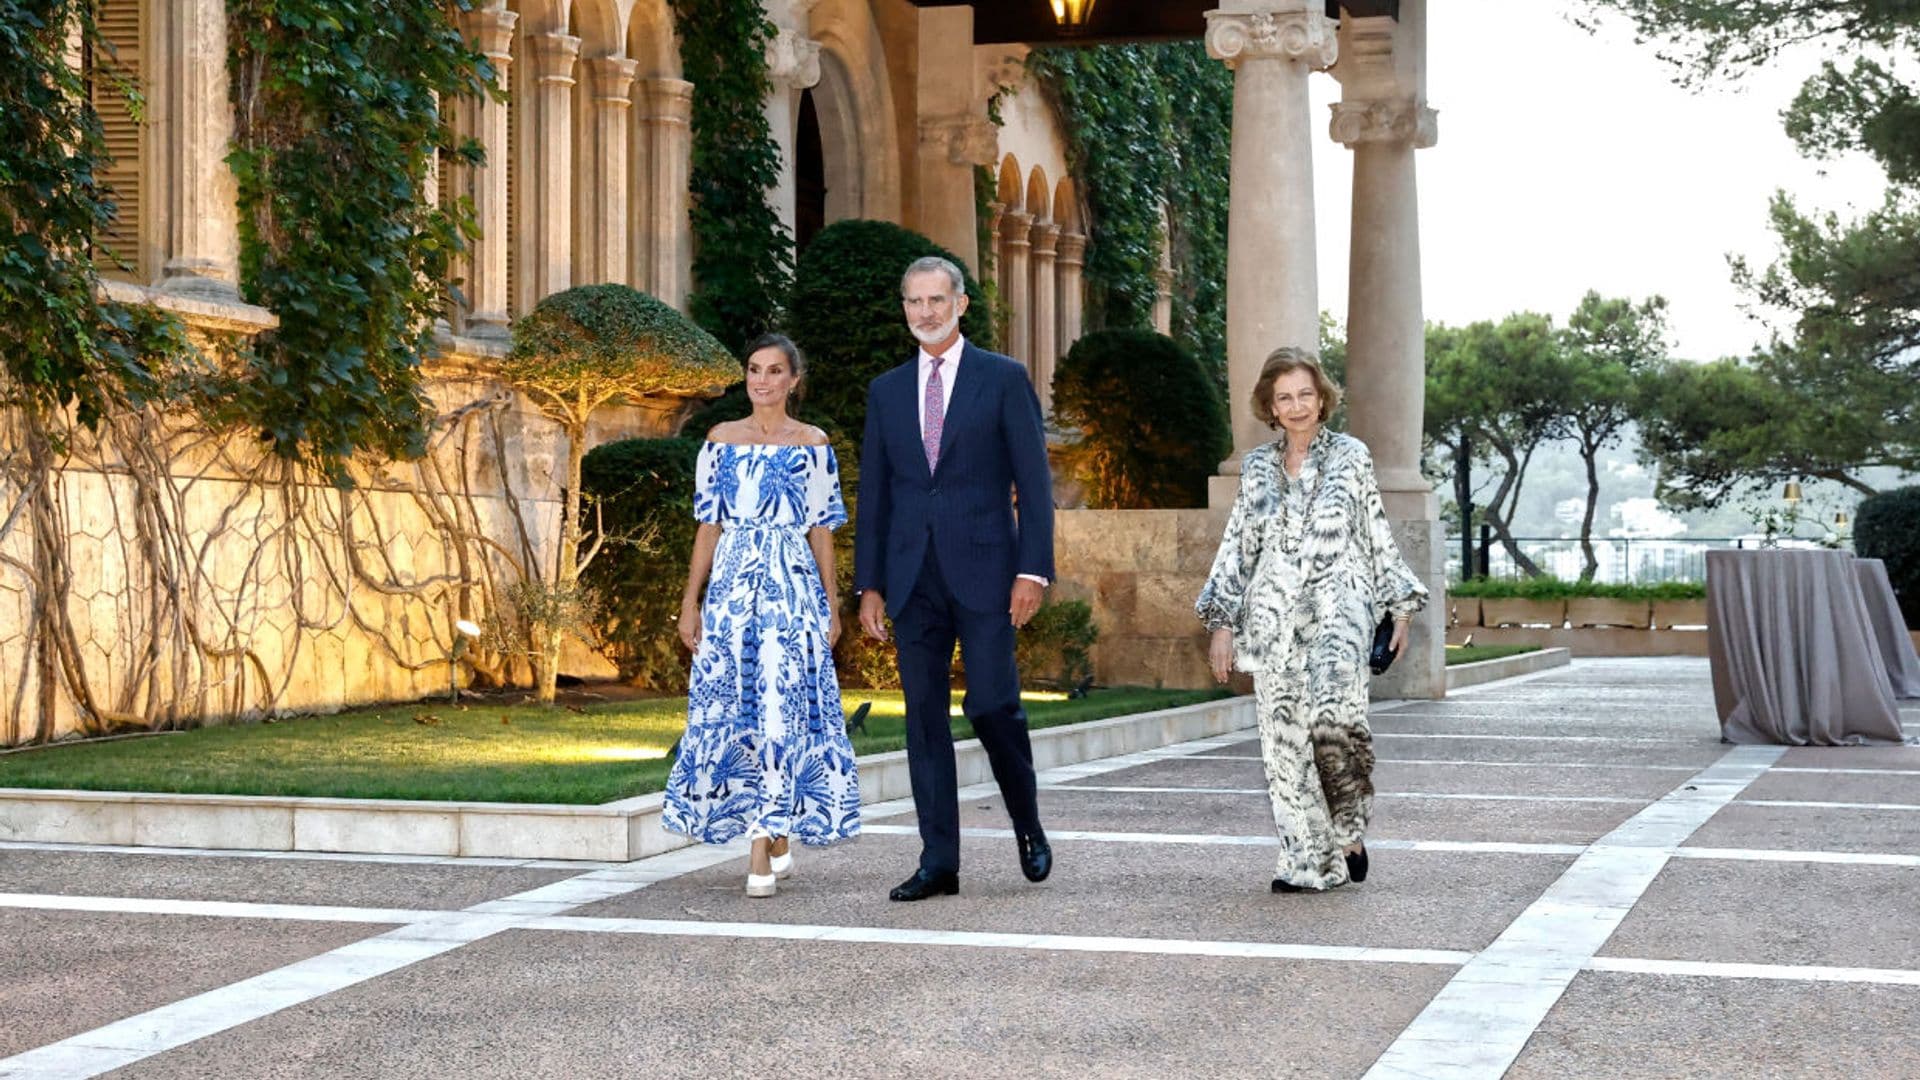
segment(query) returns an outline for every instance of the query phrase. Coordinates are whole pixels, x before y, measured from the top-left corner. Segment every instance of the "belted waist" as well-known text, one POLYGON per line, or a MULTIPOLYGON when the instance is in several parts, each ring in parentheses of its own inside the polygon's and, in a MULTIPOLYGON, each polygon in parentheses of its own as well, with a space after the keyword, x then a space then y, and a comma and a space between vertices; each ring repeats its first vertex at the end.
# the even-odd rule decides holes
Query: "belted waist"
POLYGON ((755 521, 730 521, 722 523, 723 532, 739 531, 801 533, 806 532, 806 527, 795 524, 784 524, 755 521))

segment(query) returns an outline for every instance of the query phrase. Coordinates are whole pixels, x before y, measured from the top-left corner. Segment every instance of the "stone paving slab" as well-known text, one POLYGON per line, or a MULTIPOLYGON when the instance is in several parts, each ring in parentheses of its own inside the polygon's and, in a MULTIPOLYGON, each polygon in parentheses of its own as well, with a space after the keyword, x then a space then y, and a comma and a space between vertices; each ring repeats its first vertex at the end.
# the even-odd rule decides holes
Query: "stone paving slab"
POLYGON ((515 931, 108 1074, 123 1078, 294 1077, 630 1078, 813 1075, 829 1077, 1039 1078, 1358 1075, 1452 973, 1450 968, 1078 954, 805 942, 745 942, 515 931), (1339 1031, 1338 1038, 1295 1039, 1283 1032, 1339 1031))
POLYGON ((318 860, 85 853, 0 849, 0 891, 93 896, 119 896, 372 907, 457 909, 576 875, 578 870, 318 860))
POLYGON ((1601 951, 1601 955, 1746 963, 1763 956, 1766 963, 1876 968, 1920 968, 1920 868, 1689 860, 1670 862, 1601 951))
MULTIPOLYGON (((1632 803, 1579 803, 1377 797, 1370 834, 1383 839, 1569 843, 1590 843, 1614 828, 1639 808, 1632 803)), ((1069 791, 1057 789, 1041 791, 1042 821, 1049 828, 1248 836, 1272 834, 1271 808, 1264 794, 1233 794, 1069 791), (1170 800, 1179 807, 1177 813, 1168 813, 1170 800)), ((962 827, 1008 828, 1008 821, 998 798, 961 803, 962 827)))
MULTIPOLYGON (((1408 735, 1375 731, 1374 748, 1379 759, 1466 759, 1490 762, 1540 762, 1573 761, 1596 764, 1682 766, 1705 767, 1723 756, 1728 748, 1710 737, 1693 740, 1675 739, 1641 743, 1602 740, 1574 742, 1545 737, 1525 740, 1408 735)), ((1257 756, 1261 750, 1257 741, 1248 740, 1205 752, 1185 760, 1203 760, 1208 758, 1257 756)))
MULTIPOLYGON (((1748 848, 1906 854, 1920 853, 1920 811, 1904 811, 1779 807, 1744 804, 1737 801, 1724 808, 1696 832, 1688 845, 1695 847, 1748 848)), ((1833 797, 1842 799, 1849 788, 1837 777, 1833 797)))
POLYGON ((1741 1080, 1902 1080, 1920 1075, 1920 987, 1827 984, 1753 979, 1725 979, 1590 972, 1578 975, 1506 1076, 1508 1080, 1563 1080, 1589 1077, 1610 1080, 1662 1080, 1737 1077, 1741 1080))
POLYGON ((324 923, 26 910, 0 911, 0 1057, 5 1057, 383 932, 384 926, 324 923))
POLYGON ((1521 715, 1492 717, 1483 713, 1441 713, 1421 714, 1383 713, 1372 717, 1371 728, 1376 733, 1419 735, 1454 733, 1492 735, 1534 735, 1619 738, 1623 737, 1689 741, 1718 736, 1717 722, 1709 712, 1698 721, 1663 717, 1651 709, 1641 720, 1599 721, 1571 713, 1563 716, 1521 715))
MULTIPOLYGON (((1920 775, 1898 775, 1879 770, 1885 775, 1772 772, 1756 781, 1740 797, 1742 801, 1763 800, 1795 800, 1799 801, 1877 803, 1920 806, 1920 775), (1844 775, 1844 785, 1837 783, 1844 775)), ((1916 755, 1915 764, 1920 767, 1920 755, 1916 755)))
POLYGON ((1873 746, 1869 747, 1798 747, 1789 749, 1778 764, 1783 767, 1838 768, 1888 770, 1920 770, 1920 747, 1873 746))
POLYGON ((1056 870, 1045 884, 1026 883, 1017 868, 1012 840, 965 839, 960 895, 913 903, 890 903, 885 892, 913 871, 920 846, 916 837, 872 836, 850 845, 799 852, 797 870, 771 901, 748 899, 743 894, 744 859, 579 909, 583 916, 860 926, 1408 948, 1473 949, 1484 947, 1565 869, 1572 857, 1391 851, 1373 852, 1369 882, 1321 895, 1275 895, 1269 889, 1278 848, 1165 844, 1137 845, 1055 840, 1056 870))
POLYGON ((1494 767, 1459 765, 1418 765, 1378 762, 1374 771, 1375 788, 1378 793, 1405 792, 1531 795, 1556 796, 1603 796, 1636 797, 1652 802, 1686 780, 1688 773, 1611 768, 1494 767))

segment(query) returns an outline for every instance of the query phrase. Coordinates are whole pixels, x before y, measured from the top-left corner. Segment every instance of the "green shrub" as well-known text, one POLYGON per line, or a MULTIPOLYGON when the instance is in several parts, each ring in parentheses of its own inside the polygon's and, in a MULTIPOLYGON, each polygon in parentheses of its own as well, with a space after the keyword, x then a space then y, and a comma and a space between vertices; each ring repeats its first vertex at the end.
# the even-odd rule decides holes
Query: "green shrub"
POLYGON ((1908 628, 1920 628, 1920 486, 1909 486, 1879 493, 1864 500, 1857 506, 1853 546, 1860 557, 1883 559, 1908 628))
POLYGON ((1450 584, 1448 590, 1451 595, 1464 598, 1555 600, 1582 598, 1600 598, 1639 601, 1674 601, 1704 599, 1705 584, 1690 582, 1667 582, 1645 585, 1613 584, 1562 580, 1549 576, 1522 579, 1498 579, 1482 578, 1450 584))
POLYGON ((1025 686, 1051 685, 1065 690, 1092 672, 1088 650, 1097 642, 1098 634, 1090 605, 1082 600, 1044 603, 1026 626, 1016 634, 1016 663, 1025 686))
POLYGON ((1195 356, 1169 337, 1143 330, 1104 330, 1081 337, 1058 366, 1053 388, 1055 418, 1082 431, 1082 440, 1068 456, 1090 507, 1124 509, 1184 508, 1206 506, 1208 480, 1231 449, 1227 418, 1214 381, 1195 356))
POLYGON ((980 287, 960 259, 920 234, 883 221, 845 220, 826 227, 812 240, 798 262, 788 318, 791 335, 809 360, 808 407, 830 417, 857 438, 864 429, 866 390, 873 377, 912 358, 915 342, 906 325, 900 298, 901 276, 912 260, 938 254, 962 266, 971 306, 961 322, 962 333, 977 346, 990 347, 992 338, 990 311, 980 287))
POLYGON ((586 500, 585 526, 591 529, 598 513, 607 541, 581 578, 593 597, 594 624, 600 648, 617 667, 623 681, 675 693, 686 689, 689 661, 678 639, 677 623, 694 533, 692 498, 700 439, 635 439, 606 443, 590 452, 582 464, 582 487, 586 500))

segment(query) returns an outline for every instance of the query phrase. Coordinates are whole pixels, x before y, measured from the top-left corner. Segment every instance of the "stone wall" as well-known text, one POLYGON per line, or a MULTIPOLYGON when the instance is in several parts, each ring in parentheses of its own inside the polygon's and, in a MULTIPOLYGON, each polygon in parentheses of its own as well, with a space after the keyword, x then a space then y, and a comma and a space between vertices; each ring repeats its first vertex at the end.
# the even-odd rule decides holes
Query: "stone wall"
POLYGON ((1104 685, 1139 685, 1194 689, 1214 685, 1207 664, 1208 635, 1194 614, 1193 604, 1210 568, 1227 516, 1226 510, 1056 510, 1055 557, 1058 580, 1050 599, 1088 601, 1100 636, 1092 656, 1096 681, 1104 685))
MULTIPOLYGON (((0 419, 0 542, 0 746, 79 732, 237 720, 414 698, 447 690, 455 619, 471 618, 491 630, 473 657, 485 668, 525 680, 525 665, 499 646, 513 640, 510 588, 529 567, 551 566, 561 504, 555 474, 566 462, 561 432, 488 376, 493 349, 454 340, 448 353, 428 367, 426 390, 444 419, 423 462, 357 464, 352 492, 291 475, 284 464, 262 456, 249 431, 220 438, 180 422, 141 421, 160 450, 144 470, 129 467, 126 435, 76 443, 50 481, 67 576, 64 606, 44 612, 34 551, 48 533, 30 528, 30 515, 7 518, 22 496, 18 424, 0 419), (48 618, 70 625, 72 661, 48 667, 43 650, 48 618)), ((605 411, 592 426, 590 441, 671 433, 687 403, 664 399, 605 411)), ((610 675, 612 667, 582 643, 574 643, 562 665, 571 674, 610 675)))

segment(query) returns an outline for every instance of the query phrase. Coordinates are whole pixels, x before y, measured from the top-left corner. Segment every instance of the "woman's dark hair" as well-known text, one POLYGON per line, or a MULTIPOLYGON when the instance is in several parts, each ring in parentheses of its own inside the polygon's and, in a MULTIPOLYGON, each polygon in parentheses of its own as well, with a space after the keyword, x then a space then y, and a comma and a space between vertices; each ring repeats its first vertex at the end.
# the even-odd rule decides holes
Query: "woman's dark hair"
POLYGON ((786 410, 790 416, 797 415, 797 404, 803 397, 806 386, 807 364, 803 354, 797 345, 785 335, 768 332, 748 342, 742 354, 743 370, 747 360, 760 350, 773 349, 781 352, 798 381, 786 401, 786 410))

